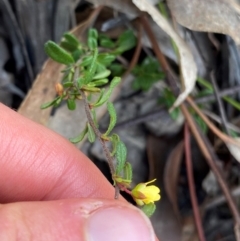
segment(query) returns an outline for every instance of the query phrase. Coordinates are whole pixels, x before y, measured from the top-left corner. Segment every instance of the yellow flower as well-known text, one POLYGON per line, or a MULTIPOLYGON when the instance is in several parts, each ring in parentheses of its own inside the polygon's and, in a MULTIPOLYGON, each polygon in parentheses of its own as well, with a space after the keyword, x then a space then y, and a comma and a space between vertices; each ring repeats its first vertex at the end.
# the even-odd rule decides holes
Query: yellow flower
POLYGON ((150 183, 154 182, 156 179, 153 180, 145 183, 141 183, 136 186, 132 191, 132 196, 138 205, 141 206, 145 204, 153 203, 156 201, 160 200, 160 194, 159 196, 160 190, 157 186, 154 185, 146 186, 150 183))

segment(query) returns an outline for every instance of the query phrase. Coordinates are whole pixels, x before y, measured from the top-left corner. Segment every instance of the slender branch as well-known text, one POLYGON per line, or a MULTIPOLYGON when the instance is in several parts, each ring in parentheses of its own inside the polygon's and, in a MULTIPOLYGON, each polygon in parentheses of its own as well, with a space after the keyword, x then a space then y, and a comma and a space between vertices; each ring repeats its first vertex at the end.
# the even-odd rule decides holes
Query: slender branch
MULTIPOLYGON (((224 90, 219 91, 219 97, 224 97, 229 95, 233 95, 237 93, 239 93, 240 89, 240 85, 236 86, 233 87, 229 88, 228 88, 224 90)), ((212 93, 211 95, 203 96, 205 97, 200 97, 195 99, 195 103, 203 103, 211 101, 214 101, 216 99, 214 95, 212 93)))
POLYGON ((199 108, 194 102, 191 97, 188 96, 186 100, 194 110, 202 119, 212 131, 213 133, 225 142, 227 142, 237 146, 240 147, 240 145, 237 141, 230 137, 225 134, 218 129, 206 116, 199 108))
MULTIPOLYGON (((220 124, 222 124, 221 119, 220 117, 213 113, 207 110, 202 110, 202 111, 205 115, 209 117, 216 122, 220 124)), ((240 128, 235 125, 231 124, 232 123, 227 123, 227 127, 232 130, 238 133, 240 133, 240 128)))
POLYGON ((193 212, 194 214, 195 223, 200 241, 204 241, 206 240, 202 226, 200 213, 196 196, 196 192, 194 182, 193 173, 192 168, 193 170, 192 164, 191 151, 189 133, 188 125, 186 122, 184 130, 184 134, 185 154, 185 159, 187 172, 188 182, 191 200, 193 212))
MULTIPOLYGON (((214 153, 208 140, 198 129, 184 103, 180 105, 181 110, 185 117, 191 130, 191 131, 195 138, 201 150, 207 161, 217 178, 223 192, 226 198, 231 211, 235 221, 235 234, 237 241, 240 241, 239 237, 240 223, 240 216, 235 202, 232 197, 228 187, 220 170, 215 163, 216 159, 214 153)), ((162 66, 170 83, 170 85, 174 94, 177 95, 177 91, 176 80, 175 76, 170 69, 165 57, 160 50, 157 43, 153 48, 159 61, 163 66, 162 66), (171 86, 175 83, 175 86, 171 86), (163 60, 164 57, 164 62, 163 60)), ((194 109, 205 122, 207 121, 208 127, 213 130, 214 129, 218 136, 224 137, 225 141, 230 139, 230 142, 234 142, 235 146, 237 144, 234 140, 225 135, 215 127, 201 111, 196 105, 190 97, 188 97, 187 100, 194 109)), ((156 41, 155 36, 147 34, 153 46, 156 41)), ((150 24, 148 24, 147 28, 151 28, 150 24)))
MULTIPOLYGON (((212 147, 207 138, 200 132, 190 114, 184 104, 181 104, 181 109, 187 121, 192 133, 194 136, 201 150, 209 165, 213 171, 217 178, 219 184, 225 196, 230 209, 232 213, 233 217, 235 221, 235 231, 236 239, 239 235, 240 219, 240 217, 237 206, 233 198, 224 178, 223 174, 221 170, 217 165, 218 160, 217 159, 215 155, 212 147)), ((237 239, 237 241, 240 241, 240 239, 237 239)))
POLYGON ((93 129, 93 130, 95 134, 99 140, 101 144, 109 165, 112 176, 115 172, 115 170, 113 162, 113 157, 112 157, 110 152, 107 146, 106 147, 106 143, 102 138, 102 134, 95 125, 93 119, 91 115, 91 112, 87 98, 84 92, 85 91, 83 91, 79 89, 79 91, 83 99, 84 104, 85 108, 86 115, 89 123, 93 129))
POLYGON ((213 86, 214 92, 217 102, 220 115, 223 128, 225 132, 229 135, 229 130, 227 124, 227 120, 225 112, 222 101, 219 95, 219 91, 216 81, 213 70, 211 73, 211 81, 213 86))
POLYGON ((135 51, 128 68, 123 75, 122 78, 123 79, 130 73, 137 63, 139 58, 142 46, 142 27, 139 23, 138 26, 138 34, 137 38, 138 40, 137 45, 135 49, 135 51))
POLYGON ((160 106, 159 109, 143 115, 130 119, 121 122, 117 124, 116 125, 114 128, 115 131, 119 129, 120 129, 132 126, 148 121, 155 120, 161 117, 165 114, 167 113, 167 109, 164 108, 160 106))
POLYGON ((145 15, 142 14, 140 19, 145 31, 147 34, 150 40, 151 40, 152 46, 157 58, 161 64, 161 66, 164 72, 168 72, 169 71, 169 67, 168 63, 165 58, 160 49, 158 45, 158 43, 156 39, 148 21, 145 15))
MULTIPOLYGON (((225 203, 226 202, 226 198, 225 196, 221 194, 221 195, 215 197, 207 201, 208 202, 204 205, 204 209, 207 210, 212 209, 212 208, 225 203)), ((240 196, 240 186, 238 186, 234 188, 231 191, 231 195, 236 198, 240 196)))

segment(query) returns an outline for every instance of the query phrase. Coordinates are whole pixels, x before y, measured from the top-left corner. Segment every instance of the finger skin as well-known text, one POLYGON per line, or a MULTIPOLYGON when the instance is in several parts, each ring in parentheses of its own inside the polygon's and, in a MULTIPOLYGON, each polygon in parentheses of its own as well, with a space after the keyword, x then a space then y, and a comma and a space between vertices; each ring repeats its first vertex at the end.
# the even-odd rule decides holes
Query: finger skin
POLYGON ((50 130, 20 115, 7 107, 0 104, 0 167, 0 202, 3 203, 18 201, 45 200, 53 200, 67 198, 86 197, 113 198, 114 194, 114 189, 92 162, 73 145, 67 140, 50 130))
MULTIPOLYGON (((4 203, 20 201, 49 200, 54 200, 66 198, 87 197, 113 199, 114 193, 114 189, 92 162, 73 145, 67 140, 50 130, 20 115, 7 107, 0 104, 0 141, 1 145, 0 150, 0 202, 4 203)), ((45 202, 37 202, 17 203, 0 205, 0 234, 10 235, 5 239, 0 236, 0 241, 23 240, 28 240, 19 236, 23 235, 31 235, 27 223, 31 222, 31 217, 34 217, 36 226, 35 228, 40 227, 42 223, 46 224, 46 228, 51 227, 51 223, 48 223, 53 217, 62 222, 53 224, 53 230, 60 230, 66 235, 66 239, 61 239, 57 238, 56 240, 67 240, 69 236, 72 238, 68 240, 74 240, 69 234, 67 224, 62 227, 66 220, 61 210, 53 208, 60 206, 61 200, 58 205, 54 202, 48 202, 47 207, 45 202), (44 209, 48 212, 41 212, 40 218, 38 211, 44 209)), ((48 240, 41 237, 43 233, 41 231, 35 230, 39 235, 37 240, 48 240)), ((76 230, 78 241, 80 235, 76 230)), ((73 224, 72 229, 76 228, 73 224)), ((65 202, 71 202, 70 199, 65 202)), ((51 241, 56 239, 50 239, 51 241)))
POLYGON ((109 200, 77 199, 68 199, 68 200, 33 202, 12 203, 0 206, 0 241, 57 241, 61 240, 68 241, 116 240, 129 240, 154 241, 154 233, 151 225, 149 221, 139 210, 123 201, 109 200))

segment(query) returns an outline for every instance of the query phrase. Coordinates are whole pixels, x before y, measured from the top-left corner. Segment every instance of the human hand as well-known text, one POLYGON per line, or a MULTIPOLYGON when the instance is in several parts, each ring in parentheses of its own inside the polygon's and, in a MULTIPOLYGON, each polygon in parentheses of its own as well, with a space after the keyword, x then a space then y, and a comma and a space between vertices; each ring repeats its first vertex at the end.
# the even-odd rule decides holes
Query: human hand
POLYGON ((87 241, 122 241, 145 241, 155 240, 152 227, 148 219, 136 208, 122 200, 114 200, 114 189, 90 160, 69 142, 50 130, 23 117, 6 107, 0 104, 0 196, 0 233, 0 241, 35 240, 52 241, 56 240, 87 241))

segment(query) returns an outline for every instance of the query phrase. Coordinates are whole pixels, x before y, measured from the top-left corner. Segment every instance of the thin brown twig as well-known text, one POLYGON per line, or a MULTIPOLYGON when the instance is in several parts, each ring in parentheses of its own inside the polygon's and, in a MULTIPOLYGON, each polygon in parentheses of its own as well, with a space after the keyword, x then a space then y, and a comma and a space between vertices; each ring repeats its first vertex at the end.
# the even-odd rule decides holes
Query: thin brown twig
MULTIPOLYGON (((216 122, 220 124, 221 124, 221 118, 217 115, 212 112, 211 112, 207 110, 202 110, 203 113, 210 118, 216 122)), ((235 125, 234 125, 231 123, 227 123, 228 128, 238 133, 240 133, 240 128, 235 125)))
MULTIPOLYGON (((226 197, 222 194, 220 195, 215 197, 207 201, 204 205, 204 209, 207 210, 212 209, 214 207, 224 204, 226 201, 226 197)), ((236 198, 240 196, 240 186, 238 186, 236 187, 231 190, 230 191, 232 196, 236 198)))
POLYGON ((187 101, 194 110, 201 118, 212 131, 213 133, 225 142, 230 143, 239 147, 240 147, 240 145, 237 141, 230 137, 225 134, 218 129, 206 116, 199 108, 195 103, 191 97, 189 95, 186 99, 187 101))
POLYGON ((142 14, 140 18, 142 24, 144 28, 144 29, 148 36, 151 41, 152 45, 152 47, 155 53, 157 58, 161 64, 161 66, 163 70, 165 73, 169 71, 169 67, 168 63, 162 53, 158 45, 158 43, 156 39, 148 21, 145 15, 146 14, 142 14))
POLYGON ((188 182, 190 195, 191 199, 192 207, 194 215, 195 223, 200 241, 204 241, 206 240, 203 229, 201 221, 201 217, 199 209, 198 202, 196 196, 196 192, 194 182, 193 171, 191 153, 190 141, 188 125, 189 124, 185 123, 184 134, 185 154, 185 160, 187 172, 188 182))
MULTIPOLYGON (((235 234, 237 241, 240 241, 239 237, 240 223, 240 216, 235 202, 231 195, 228 187, 220 170, 217 166, 215 162, 214 153, 209 147, 211 146, 207 138, 201 134, 198 129, 184 103, 180 105, 181 110, 185 117, 191 130, 191 131, 195 138, 202 152, 211 168, 216 176, 222 190, 226 198, 231 211, 235 221, 235 234)), ((148 35, 149 38, 153 46, 154 51, 160 63, 166 67, 162 66, 165 71, 168 78, 175 78, 175 77, 170 68, 167 62, 165 57, 160 50, 157 43, 157 45, 155 44, 156 40, 154 35, 148 35), (170 75, 169 73, 170 70, 170 75)), ((217 133, 220 132, 221 136, 224 135, 224 139, 231 140, 232 143, 234 141, 227 136, 227 137, 220 131, 210 122, 196 105, 190 97, 188 97, 187 100, 190 104, 200 116, 204 121, 206 120, 210 123, 211 129, 217 129, 217 133)), ((176 84, 176 79, 172 80, 170 80, 172 89, 172 90, 175 95, 177 94, 177 87, 172 85, 175 81, 176 84)), ((151 28, 150 23, 146 27, 151 28)))
MULTIPOLYGON (((224 97, 229 95, 233 95, 239 92, 240 90, 240 85, 237 85, 239 86, 235 86, 224 90, 219 91, 219 97, 224 97)), ((200 97, 195 99, 195 103, 204 103, 210 101, 214 101, 216 99, 214 95, 212 94, 202 97, 200 97)))
POLYGON ((142 27, 139 23, 138 26, 138 34, 137 39, 138 37, 137 47, 136 45, 135 51, 128 68, 125 72, 122 77, 123 79, 130 73, 137 63, 139 58, 142 46, 142 27))
MULTIPOLYGON (((235 223, 235 231, 236 238, 237 238, 239 234, 239 228, 236 228, 236 227, 240 227, 240 216, 238 211, 237 206, 226 183, 226 182, 220 168, 217 165, 217 159, 215 155, 212 147, 207 138, 200 132, 191 116, 186 107, 182 103, 181 108, 181 109, 194 136, 201 150, 209 165, 213 171, 217 178, 219 184, 226 198, 228 204, 233 216, 235 223)), ((237 239, 237 241, 240 241, 240 239, 237 239)))
POLYGON ((115 128, 114 126, 114 131, 116 131, 116 130, 132 126, 143 123, 147 121, 155 120, 164 115, 167 111, 165 108, 161 107, 159 107, 159 109, 143 115, 135 117, 131 119, 126 120, 116 124, 115 128))
POLYGON ((107 146, 106 147, 106 143, 102 138, 102 134, 95 125, 93 119, 91 115, 91 112, 87 98, 84 92, 85 91, 83 91, 79 89, 79 91, 83 99, 83 100, 88 121, 91 126, 92 127, 95 134, 99 140, 103 148, 103 150, 107 159, 110 169, 112 176, 115 172, 115 170, 113 162, 113 157, 112 157, 110 152, 107 146))
POLYGON ((225 132, 229 135, 229 130, 227 124, 227 120, 224 108, 222 101, 222 100, 219 95, 219 91, 216 81, 214 71, 212 71, 210 75, 211 79, 210 77, 213 86, 214 92, 217 102, 220 115, 223 128, 225 132))
POLYGON ((161 50, 156 39, 148 20, 144 14, 142 14, 140 18, 142 24, 146 33, 147 33, 149 39, 152 45, 152 47, 157 58, 160 64, 162 69, 165 74, 171 88, 174 94, 177 95, 179 94, 179 88, 178 88, 175 75, 171 69, 171 68, 161 50))

